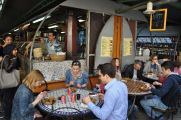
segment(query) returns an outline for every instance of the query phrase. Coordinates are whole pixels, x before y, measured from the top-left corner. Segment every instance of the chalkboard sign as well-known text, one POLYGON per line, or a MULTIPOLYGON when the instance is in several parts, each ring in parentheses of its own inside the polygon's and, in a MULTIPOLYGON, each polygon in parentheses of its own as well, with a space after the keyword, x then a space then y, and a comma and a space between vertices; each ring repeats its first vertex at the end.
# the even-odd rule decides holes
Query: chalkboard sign
POLYGON ((160 10, 155 10, 155 13, 150 15, 150 31, 165 31, 166 29, 166 25, 167 13, 167 9, 158 9, 160 10))

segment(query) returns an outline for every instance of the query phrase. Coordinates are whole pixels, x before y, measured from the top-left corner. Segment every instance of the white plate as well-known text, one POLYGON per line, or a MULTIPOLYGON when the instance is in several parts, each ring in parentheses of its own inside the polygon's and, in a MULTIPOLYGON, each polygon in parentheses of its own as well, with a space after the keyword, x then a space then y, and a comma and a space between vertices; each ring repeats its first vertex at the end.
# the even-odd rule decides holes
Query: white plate
POLYGON ((87 108, 89 107, 85 104, 83 103, 82 102, 80 106, 83 108, 87 108))

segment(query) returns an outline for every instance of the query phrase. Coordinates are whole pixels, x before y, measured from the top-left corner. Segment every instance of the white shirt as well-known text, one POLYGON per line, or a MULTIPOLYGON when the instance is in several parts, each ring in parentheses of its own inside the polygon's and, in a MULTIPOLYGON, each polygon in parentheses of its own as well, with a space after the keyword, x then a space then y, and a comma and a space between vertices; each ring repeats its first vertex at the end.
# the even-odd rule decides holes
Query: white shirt
POLYGON ((134 69, 133 77, 132 78, 133 80, 137 80, 137 70, 134 69))

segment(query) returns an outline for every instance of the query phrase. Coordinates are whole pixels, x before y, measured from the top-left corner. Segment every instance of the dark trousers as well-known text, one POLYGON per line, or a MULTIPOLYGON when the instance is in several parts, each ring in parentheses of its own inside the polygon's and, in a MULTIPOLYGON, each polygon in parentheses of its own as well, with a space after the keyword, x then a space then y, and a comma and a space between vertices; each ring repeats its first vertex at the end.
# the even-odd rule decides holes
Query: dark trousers
POLYGON ((4 111, 4 115, 7 120, 10 120, 11 116, 11 112, 13 101, 13 99, 17 89, 17 87, 15 87, 13 88, 1 89, 0 92, 0 97, 3 113, 4 111))

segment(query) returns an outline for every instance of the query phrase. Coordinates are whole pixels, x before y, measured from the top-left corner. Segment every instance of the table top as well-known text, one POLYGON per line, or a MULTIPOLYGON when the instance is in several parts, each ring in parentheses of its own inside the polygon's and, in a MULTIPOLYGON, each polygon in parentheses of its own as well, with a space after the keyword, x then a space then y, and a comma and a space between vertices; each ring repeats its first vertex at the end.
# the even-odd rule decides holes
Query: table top
POLYGON ((137 80, 122 80, 127 86, 128 90, 128 94, 131 95, 146 95, 151 93, 151 91, 149 90, 143 90, 140 88, 146 85, 146 82, 141 81, 137 80))
MULTIPOLYGON (((50 91, 48 92, 48 96, 54 96, 55 97, 55 100, 56 100, 52 107, 52 105, 46 105, 42 102, 39 103, 38 106, 42 110, 48 113, 51 113, 54 114, 55 116, 61 116, 64 115, 64 116, 71 116, 71 115, 73 116, 73 115, 78 115, 79 113, 77 111, 78 110, 81 111, 81 113, 86 114, 90 112, 90 110, 87 108, 87 106, 81 102, 83 97, 87 96, 88 94, 92 92, 90 90, 86 90, 86 89, 78 89, 76 91, 74 94, 81 94, 81 96, 80 96, 80 100, 76 100, 76 102, 75 102, 74 103, 71 101, 71 96, 67 94, 67 89, 66 88, 63 88, 63 89, 57 89, 57 90, 50 91), (61 97, 62 95, 65 95, 66 96, 66 103, 62 103, 61 100, 58 98, 61 97), (75 108, 75 109, 69 109, 69 108, 75 108), (61 109, 61 108, 64 108, 64 109, 61 109), (76 111, 75 109, 77 109, 76 111)), ((99 101, 96 101, 96 104, 99 106, 101 104, 99 101)))

